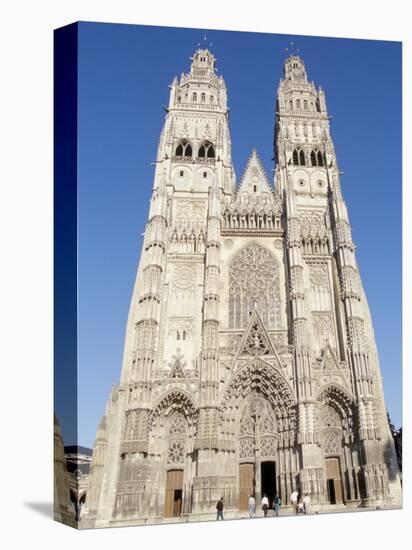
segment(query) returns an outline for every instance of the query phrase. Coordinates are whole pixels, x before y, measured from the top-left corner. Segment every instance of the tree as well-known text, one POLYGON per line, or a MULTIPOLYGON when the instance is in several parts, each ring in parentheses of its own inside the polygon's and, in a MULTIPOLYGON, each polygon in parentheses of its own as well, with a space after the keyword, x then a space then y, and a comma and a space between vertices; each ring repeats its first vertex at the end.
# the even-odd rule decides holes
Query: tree
POLYGON ((401 473, 402 471, 402 426, 397 430, 392 422, 388 410, 387 413, 387 418, 389 426, 394 442, 398 466, 401 473))

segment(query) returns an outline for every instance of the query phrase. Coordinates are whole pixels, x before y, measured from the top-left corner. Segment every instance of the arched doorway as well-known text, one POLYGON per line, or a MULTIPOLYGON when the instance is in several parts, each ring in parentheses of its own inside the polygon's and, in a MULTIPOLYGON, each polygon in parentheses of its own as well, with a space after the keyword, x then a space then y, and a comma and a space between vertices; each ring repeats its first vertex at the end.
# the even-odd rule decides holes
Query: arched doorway
POLYGON ((167 463, 164 514, 165 517, 179 517, 182 513, 183 506, 184 478, 184 468, 186 460, 188 424, 186 419, 182 413, 178 412, 174 412, 168 419, 166 424, 165 437, 167 444, 167 455, 166 459, 167 463))
POLYGON ((145 484, 145 496, 150 504, 152 510, 156 510, 157 515, 167 517, 177 517, 191 513, 192 502, 192 483, 194 471, 193 450, 193 439, 198 417, 198 411, 194 405, 191 396, 182 390, 173 390, 164 394, 159 400, 149 417, 149 453, 156 457, 156 466, 157 474, 152 484, 145 484))
POLYGON ((278 440, 276 414, 270 403, 261 393, 254 391, 248 396, 242 410, 239 424, 238 437, 239 481, 239 510, 247 510, 248 497, 252 494, 259 500, 266 493, 271 504, 277 491, 276 465, 278 440))
POLYGON ((320 439, 324 461, 325 483, 325 498, 328 503, 332 505, 344 504, 346 500, 351 498, 351 495, 355 493, 351 479, 350 472, 353 467, 348 461, 349 456, 352 460, 353 453, 345 452, 345 448, 351 439, 350 428, 350 419, 348 416, 348 409, 342 405, 334 394, 333 389, 329 389, 328 393, 321 404, 318 413, 318 420, 320 431, 320 439))

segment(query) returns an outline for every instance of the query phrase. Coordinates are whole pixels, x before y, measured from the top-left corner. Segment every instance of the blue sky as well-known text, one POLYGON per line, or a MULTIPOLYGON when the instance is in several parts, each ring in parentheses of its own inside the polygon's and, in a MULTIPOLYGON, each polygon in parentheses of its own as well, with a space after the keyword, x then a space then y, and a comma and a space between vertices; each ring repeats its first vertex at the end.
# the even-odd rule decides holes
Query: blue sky
MULTIPOLYGON (((164 118, 163 106, 168 104, 169 86, 174 76, 189 70, 190 57, 205 34, 203 30, 111 24, 81 23, 79 31, 79 264, 78 268, 79 308, 79 444, 91 447, 111 388, 119 380, 128 310, 149 205, 157 146, 164 118)), ((402 425, 401 300, 401 165, 401 44, 396 42, 308 37, 210 30, 207 35, 228 88, 233 156, 236 172, 240 177, 252 148, 257 148, 269 176, 272 169, 275 96, 289 42, 293 40, 305 62, 309 78, 324 89, 329 113, 332 117, 331 130, 342 175, 342 190, 348 206, 359 266, 372 314, 381 363, 387 407, 395 424, 402 425)), ((64 422, 62 427, 65 444, 75 443, 64 422)))

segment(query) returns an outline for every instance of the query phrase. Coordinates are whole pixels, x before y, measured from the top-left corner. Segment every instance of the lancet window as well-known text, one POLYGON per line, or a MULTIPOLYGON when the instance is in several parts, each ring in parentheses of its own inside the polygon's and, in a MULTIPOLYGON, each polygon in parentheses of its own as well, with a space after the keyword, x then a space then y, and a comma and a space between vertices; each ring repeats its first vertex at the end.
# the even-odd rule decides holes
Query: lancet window
POLYGON ((186 140, 181 140, 178 144, 175 151, 175 156, 178 157, 183 158, 181 157, 191 158, 193 153, 191 144, 186 140))
POLYGON ((323 155, 321 151, 315 150, 316 151, 312 151, 310 156, 311 158, 311 165, 314 166, 320 166, 320 167, 324 166, 324 160, 323 155))
POLYGON ((292 157, 293 161, 293 164, 299 166, 305 166, 306 163, 305 158, 305 154, 303 150, 301 149, 295 149, 294 148, 292 157))
POLYGON ((199 148, 198 155, 198 157, 203 158, 211 159, 215 158, 215 150, 213 144, 207 141, 202 144, 199 148))

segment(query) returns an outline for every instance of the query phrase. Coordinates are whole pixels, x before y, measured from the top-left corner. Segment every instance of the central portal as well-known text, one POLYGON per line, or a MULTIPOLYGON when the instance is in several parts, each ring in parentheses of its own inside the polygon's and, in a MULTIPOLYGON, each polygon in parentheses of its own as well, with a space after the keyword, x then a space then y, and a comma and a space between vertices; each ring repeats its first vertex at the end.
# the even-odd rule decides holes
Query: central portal
POLYGON ((269 505, 271 509, 273 505, 273 499, 277 492, 276 481, 276 465, 274 461, 266 461, 261 463, 261 496, 266 495, 269 500, 269 505))

